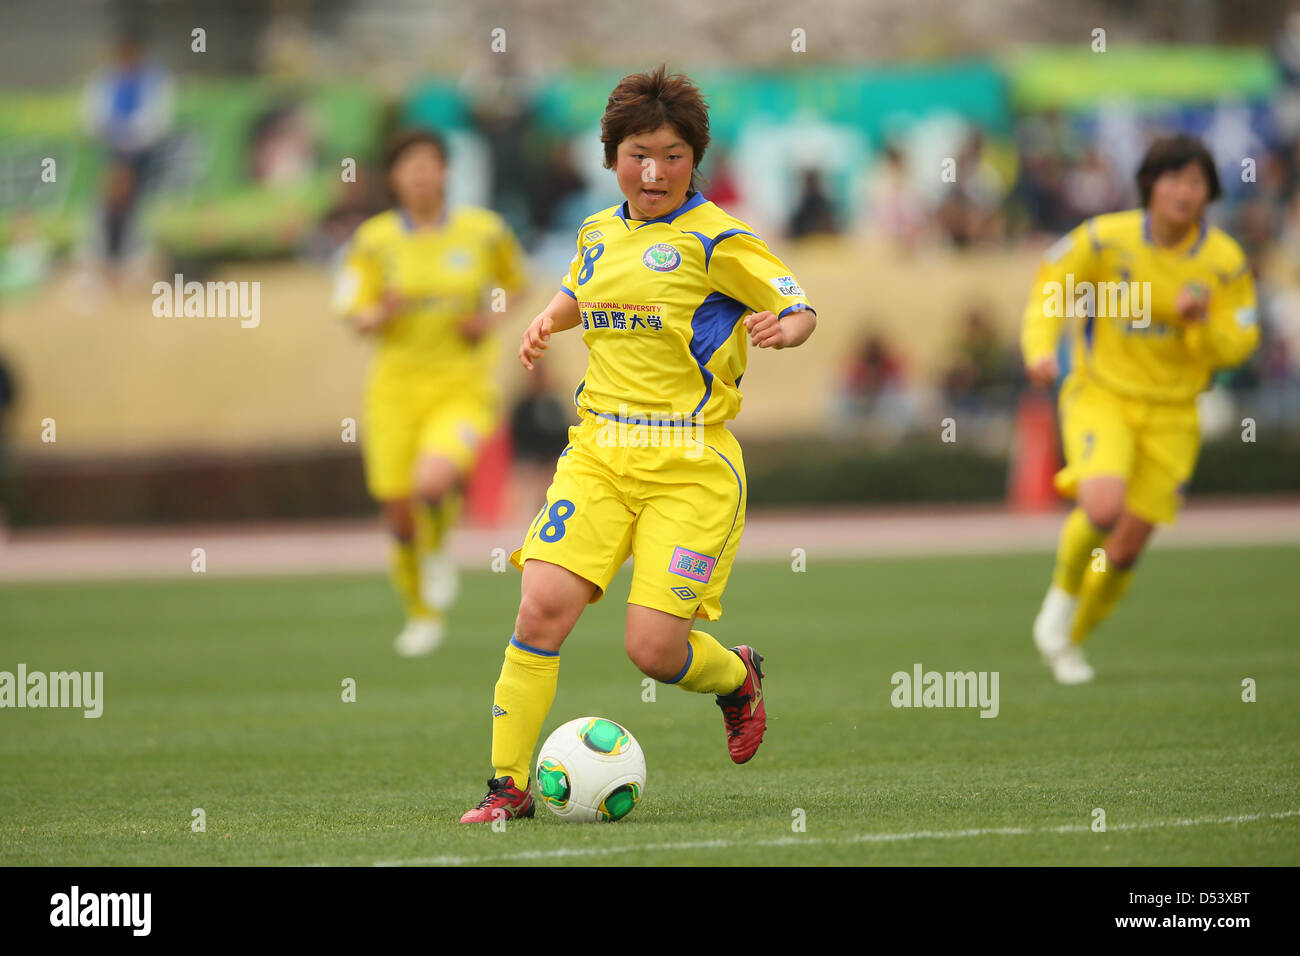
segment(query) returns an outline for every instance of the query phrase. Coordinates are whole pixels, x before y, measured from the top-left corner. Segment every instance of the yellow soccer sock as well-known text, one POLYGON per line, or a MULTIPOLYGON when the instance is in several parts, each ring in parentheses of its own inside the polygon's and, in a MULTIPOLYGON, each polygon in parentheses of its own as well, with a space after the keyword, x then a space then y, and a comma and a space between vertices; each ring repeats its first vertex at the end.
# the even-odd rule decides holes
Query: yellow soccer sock
POLYGON ((443 540, 460 519, 464 504, 464 493, 458 489, 453 489, 444 494, 438 505, 442 527, 443 540))
POLYGON ((414 539, 407 540, 394 540, 391 553, 390 570, 390 579, 403 605, 407 618, 431 618, 439 615, 426 605, 420 595, 420 580, 419 557, 414 539))
POLYGON ((738 689, 745 680, 747 675, 745 664, 737 654, 724 647, 712 636, 702 631, 692 630, 688 637, 688 654, 686 663, 681 674, 673 680, 667 681, 694 693, 710 693, 724 696, 738 689))
POLYGON ((435 504, 431 505, 418 499, 413 502, 413 513, 416 529, 415 538, 418 554, 422 556, 438 552, 446 541, 451 529, 459 518, 463 505, 463 497, 458 491, 449 491, 435 504))
POLYGON ((1129 587, 1133 574, 1133 567, 1122 568, 1107 564, 1106 570, 1089 571, 1083 578, 1071 631, 1071 642, 1077 645, 1083 643, 1098 624, 1108 617, 1129 587))
POLYGON ((554 700, 558 680, 559 652, 547 652, 524 644, 512 635, 499 678, 495 686, 493 713, 492 758, 495 777, 513 777, 516 786, 522 789, 529 784, 532 756, 544 722, 554 700))
POLYGON ((412 504, 415 532, 414 538, 417 554, 421 557, 438 551, 441 546, 444 535, 444 527, 441 518, 441 505, 430 505, 417 499, 412 504))
POLYGON ((1067 517, 1060 534, 1052 583, 1074 598, 1079 595, 1084 574, 1092 558, 1093 551, 1100 546, 1105 539, 1107 532, 1094 526, 1088 519, 1083 509, 1076 507, 1067 517))

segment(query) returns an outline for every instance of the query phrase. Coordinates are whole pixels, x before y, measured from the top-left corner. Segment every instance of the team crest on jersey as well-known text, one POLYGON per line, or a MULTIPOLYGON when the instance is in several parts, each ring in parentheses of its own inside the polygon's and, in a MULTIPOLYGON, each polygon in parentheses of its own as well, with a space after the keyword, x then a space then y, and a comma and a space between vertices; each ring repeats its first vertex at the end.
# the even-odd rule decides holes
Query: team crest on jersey
POLYGON ((656 243, 647 249, 643 255, 643 263, 650 269, 660 272, 666 272, 676 270, 682 261, 680 252, 669 243, 656 243))
POLYGON ((669 568, 670 572, 696 581, 700 583, 707 583, 710 579, 714 564, 714 558, 699 553, 683 547, 677 546, 673 553, 669 568))

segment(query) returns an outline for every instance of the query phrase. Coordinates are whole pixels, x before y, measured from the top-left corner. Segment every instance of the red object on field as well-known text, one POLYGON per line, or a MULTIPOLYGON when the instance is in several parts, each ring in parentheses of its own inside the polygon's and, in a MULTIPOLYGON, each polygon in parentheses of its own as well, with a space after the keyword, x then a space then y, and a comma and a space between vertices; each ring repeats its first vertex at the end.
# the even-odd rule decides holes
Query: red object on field
POLYGON ((1021 397, 1016 414, 1016 434, 1008 485, 1008 503, 1012 510, 1019 512, 1039 512, 1052 510, 1059 501, 1052 479, 1061 466, 1056 429, 1056 410, 1053 403, 1045 394, 1029 393, 1021 397))
POLYGON ((503 423, 483 444, 467 484, 465 500, 466 515, 473 523, 493 527, 501 525, 505 512, 512 453, 511 437, 508 426, 503 423))

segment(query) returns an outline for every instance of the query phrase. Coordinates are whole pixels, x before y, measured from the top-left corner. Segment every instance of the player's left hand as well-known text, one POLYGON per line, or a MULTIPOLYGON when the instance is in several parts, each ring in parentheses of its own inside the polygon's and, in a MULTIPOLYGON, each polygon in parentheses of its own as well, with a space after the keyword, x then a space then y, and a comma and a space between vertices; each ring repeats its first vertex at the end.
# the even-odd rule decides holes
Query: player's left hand
POLYGON ((1209 289, 1201 283, 1192 282, 1184 286, 1179 292, 1175 301, 1175 307, 1177 311, 1184 319, 1194 322, 1204 319, 1206 314, 1209 297, 1209 289))
POLYGON ((771 348, 780 349, 787 346, 786 331, 777 316, 770 311, 751 314, 744 321, 745 327, 749 331, 751 344, 759 348, 771 348))

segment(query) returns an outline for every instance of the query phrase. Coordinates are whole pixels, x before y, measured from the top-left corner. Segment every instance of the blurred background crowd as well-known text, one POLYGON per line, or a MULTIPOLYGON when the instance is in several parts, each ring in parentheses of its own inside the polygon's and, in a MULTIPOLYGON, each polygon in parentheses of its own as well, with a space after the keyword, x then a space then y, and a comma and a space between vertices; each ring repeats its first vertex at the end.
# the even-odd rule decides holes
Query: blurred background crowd
MULTIPOLYGON (((1295 490, 1294 439, 1300 428, 1300 7, 1286 2, 1104 2, 894 0, 613 4, 582 0, 525 4, 334 0, 210 4, 10 0, 0 78, 0 463, 11 521, 40 524, 68 514, 67 497, 89 475, 114 504, 78 513, 85 521, 195 517, 164 502, 170 476, 236 514, 326 514, 366 507, 353 485, 355 448, 339 449, 339 422, 355 412, 363 350, 328 314, 331 273, 355 226, 387 205, 381 147, 393 130, 423 124, 445 133, 451 148, 450 200, 487 206, 504 215, 528 250, 535 288, 511 310, 505 346, 553 291, 583 217, 622 198, 602 161, 597 122, 617 77, 664 61, 695 78, 710 100, 714 142, 703 164, 706 196, 755 227, 798 272, 824 319, 807 357, 746 377, 746 408, 735 429, 771 443, 771 461, 822 456, 861 478, 824 498, 887 499, 927 484, 880 473, 875 456, 908 466, 908 450, 933 442, 945 415, 962 422, 969 469, 992 477, 934 494, 976 498, 1001 492, 1023 387, 1016 332, 1038 257, 1047 244, 1089 216, 1137 205, 1134 171, 1149 140, 1175 130, 1202 135, 1218 161, 1225 193, 1211 217, 1240 241, 1257 273, 1264 344, 1243 368, 1222 374, 1201 410, 1208 437, 1231 435, 1246 414, 1282 449, 1260 490, 1295 490), (175 276, 262 281, 263 321, 258 331, 159 321, 149 309, 151 284, 175 276), (282 491, 229 499, 230 486, 276 487, 282 491), (109 494, 113 477, 153 492, 109 494)), ((577 341, 544 377, 528 381, 503 360, 517 457, 547 463, 571 418, 566 399, 584 360, 577 341)), ((1218 490, 1235 490, 1227 464, 1218 490)))

